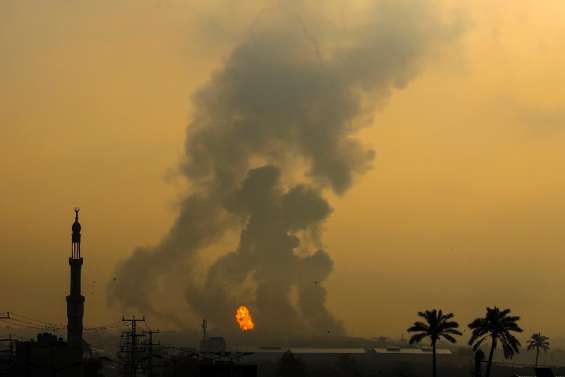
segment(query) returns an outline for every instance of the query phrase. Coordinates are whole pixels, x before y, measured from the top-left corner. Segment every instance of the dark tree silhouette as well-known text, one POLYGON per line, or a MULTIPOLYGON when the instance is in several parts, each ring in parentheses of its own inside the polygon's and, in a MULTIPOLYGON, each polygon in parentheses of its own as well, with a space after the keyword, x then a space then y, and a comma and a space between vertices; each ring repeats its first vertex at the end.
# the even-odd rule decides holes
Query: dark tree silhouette
POLYGON ((530 339, 528 339, 527 344, 527 350, 531 350, 535 349, 536 351, 535 367, 538 367, 540 349, 547 352, 550 348, 549 337, 544 336, 539 332, 531 335, 530 339))
POLYGON ((449 321, 455 316, 451 313, 444 313, 440 310, 433 309, 422 312, 418 312, 418 316, 422 317, 426 322, 416 321, 407 331, 415 334, 411 336, 409 342, 412 344, 421 342, 424 338, 430 338, 433 355, 432 363, 433 367, 433 377, 436 377, 437 373, 436 358, 436 344, 439 339, 443 338, 452 343, 457 342, 453 335, 463 335, 456 329, 459 327, 458 323, 454 321, 449 321))
POLYGON ((491 346, 487 364, 486 377, 490 377, 491 367, 495 349, 500 342, 505 358, 511 358, 514 354, 519 352, 520 343, 516 337, 510 333, 515 332, 522 332, 523 330, 518 326, 517 321, 521 318, 517 316, 510 316, 510 309, 501 310, 497 307, 491 308, 487 307, 487 311, 485 317, 476 319, 467 326, 473 331, 468 344, 473 346, 474 351, 478 350, 485 340, 491 338, 491 346))
POLYGON ((482 350, 478 349, 474 354, 475 372, 475 377, 481 377, 482 373, 481 364, 484 362, 485 356, 484 352, 482 350))

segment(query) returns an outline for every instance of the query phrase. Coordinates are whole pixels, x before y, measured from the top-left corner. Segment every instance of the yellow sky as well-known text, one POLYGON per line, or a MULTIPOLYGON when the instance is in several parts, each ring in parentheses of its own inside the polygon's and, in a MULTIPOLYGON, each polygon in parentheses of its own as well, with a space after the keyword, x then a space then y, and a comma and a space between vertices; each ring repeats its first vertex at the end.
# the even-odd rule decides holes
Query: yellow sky
MULTIPOLYGON (((565 333, 565 301, 559 293, 564 289, 565 241, 565 178, 560 171, 565 161, 565 51, 565 4, 561 0, 452 1, 466 17, 466 30, 457 44, 402 90, 396 91, 375 116, 374 127, 362 131, 363 140, 378 151, 372 170, 360 178, 344 197, 331 199, 335 210, 325 230, 325 245, 335 261, 335 269, 328 283, 330 309, 354 335, 398 335, 415 318, 415 311, 436 306, 455 312, 463 324, 482 313, 486 305, 508 306, 523 317, 525 331, 541 330, 555 336, 565 333)), ((241 6, 226 0, 203 2, 179 0, 61 1, 8 0, 0 3, 0 183, 0 285, 0 311, 13 311, 55 322, 64 322, 72 207, 80 204, 84 233, 86 321, 93 324, 111 322, 121 314, 105 305, 105 289, 117 262, 126 258, 135 247, 157 243, 175 219, 177 202, 186 186, 174 173, 182 156, 185 129, 190 115, 190 94, 203 83, 247 32, 254 17, 268 2, 254 1, 241 6)))

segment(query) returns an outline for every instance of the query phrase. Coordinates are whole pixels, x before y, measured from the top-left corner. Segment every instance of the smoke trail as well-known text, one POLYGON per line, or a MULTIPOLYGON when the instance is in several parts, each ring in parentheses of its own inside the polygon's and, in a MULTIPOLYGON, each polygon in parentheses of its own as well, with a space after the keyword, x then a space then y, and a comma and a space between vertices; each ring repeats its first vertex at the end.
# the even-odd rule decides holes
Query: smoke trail
POLYGON ((154 248, 136 250, 117 270, 118 282, 110 287, 110 300, 148 312, 157 312, 150 294, 158 289, 164 276, 194 273, 190 268, 179 271, 176 267, 180 261, 194 261, 201 250, 219 240, 227 230, 241 229, 240 241, 236 249, 217 260, 207 272, 205 281, 191 281, 186 290, 187 302, 195 313, 224 328, 233 326, 233 312, 241 302, 251 307, 257 322, 257 330, 268 334, 343 333, 343 327, 326 309, 323 283, 332 270, 333 260, 321 247, 320 228, 332 210, 322 195, 325 189, 343 195, 357 176, 369 169, 374 153, 353 136, 357 128, 369 125, 374 108, 396 88, 401 88, 417 74, 428 59, 434 56, 456 33, 442 22, 431 2, 420 0, 387 0, 378 2, 368 21, 345 33, 318 36, 330 41, 312 49, 311 38, 304 38, 304 28, 316 22, 315 15, 304 13, 300 26, 286 12, 281 12, 256 25, 247 39, 235 48, 224 64, 193 97, 194 115, 188 128, 182 170, 191 185, 191 191, 181 205, 178 219, 166 237, 154 248), (297 303, 291 301, 293 289, 297 294, 297 303), (240 287, 253 287, 244 294, 240 287))

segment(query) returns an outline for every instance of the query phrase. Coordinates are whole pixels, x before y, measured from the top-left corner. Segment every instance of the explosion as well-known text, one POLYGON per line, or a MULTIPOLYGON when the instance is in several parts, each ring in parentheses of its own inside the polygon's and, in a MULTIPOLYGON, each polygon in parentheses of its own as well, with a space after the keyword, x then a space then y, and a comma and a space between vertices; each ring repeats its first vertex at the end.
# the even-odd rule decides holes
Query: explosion
POLYGON ((322 240, 325 224, 332 212, 328 197, 342 196, 371 166, 375 153, 356 132, 373 124, 373 114, 395 90, 405 87, 428 61, 437 62, 437 53, 459 28, 443 23, 438 9, 429 0, 379 0, 371 2, 368 14, 341 28, 328 17, 334 9, 305 6, 310 2, 274 1, 268 12, 261 11, 246 35, 222 61, 206 83, 192 95, 191 115, 185 141, 185 152, 179 170, 191 187, 179 202, 179 215, 158 245, 136 249, 130 258, 120 264, 109 290, 109 299, 124 307, 150 314, 183 327, 190 323, 184 316, 180 318, 157 309, 167 303, 181 301, 171 295, 183 295, 189 310, 177 308, 180 313, 188 312, 197 318, 206 318, 221 331, 236 330, 229 315, 237 307, 236 319, 243 332, 254 328, 249 311, 241 302, 251 305, 260 322, 260 335, 284 339, 309 337, 323 334, 346 335, 343 325, 328 309, 325 283, 332 272, 334 263, 322 240), (296 3, 296 11, 287 11, 287 4, 296 3), (223 254, 209 254, 213 248, 223 254))
POLYGON ((239 326, 242 331, 249 331, 254 329, 254 324, 249 309, 245 306, 240 306, 236 311, 235 317, 237 322, 239 326))

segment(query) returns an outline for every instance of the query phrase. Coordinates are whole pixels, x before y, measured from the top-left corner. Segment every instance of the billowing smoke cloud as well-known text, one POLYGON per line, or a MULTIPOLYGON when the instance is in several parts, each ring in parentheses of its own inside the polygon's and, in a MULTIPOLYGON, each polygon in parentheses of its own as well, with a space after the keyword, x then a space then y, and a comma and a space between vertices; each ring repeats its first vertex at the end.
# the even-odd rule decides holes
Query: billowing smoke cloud
POLYGON ((271 334, 278 332, 283 335, 288 329, 303 330, 305 326, 317 329, 328 329, 341 332, 341 328, 324 307, 325 290, 317 284, 329 274, 332 265, 331 258, 322 250, 317 250, 313 255, 299 256, 294 252, 299 246, 299 239, 294 235, 298 232, 311 230, 329 215, 330 207, 317 190, 301 185, 294 186, 286 191, 281 187, 280 170, 270 164, 250 171, 240 187, 226 202, 225 207, 230 213, 247 220, 237 250, 222 257, 209 269, 205 284, 201 289, 189 289, 188 300, 197 312, 206 314, 214 323, 225 325, 226 318, 232 323, 231 313, 242 301, 255 309, 255 315, 261 326, 266 327, 271 334), (252 297, 235 297, 229 292, 250 278, 254 280, 255 292, 252 297), (289 295, 293 287, 297 288, 300 308, 294 308, 291 304, 289 295))
POLYGON ((322 246, 320 237, 323 223, 331 213, 331 207, 322 195, 328 189, 339 195, 344 194, 358 175, 367 170, 375 154, 353 136, 359 128, 370 124, 372 112, 394 89, 404 87, 456 32, 445 25, 427 0, 380 0, 364 21, 339 33, 319 27, 314 38, 308 29, 319 21, 303 7, 296 13, 275 8, 262 16, 244 41, 234 49, 223 65, 193 98, 194 108, 193 118, 188 128, 182 172, 189 181, 192 190, 181 204, 178 218, 167 236, 156 247, 138 250, 118 268, 116 283, 110 286, 110 298, 126 306, 157 314, 155 298, 150 298, 166 276, 179 273, 187 277, 186 300, 194 313, 225 329, 235 327, 233 313, 240 303, 251 307, 258 330, 266 334, 343 334, 343 326, 326 310, 326 291, 322 285, 332 270, 332 259, 322 246), (191 278, 202 250, 221 239, 225 231, 241 229, 239 245, 213 263, 202 282, 191 278))

